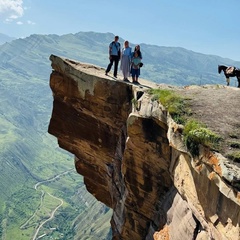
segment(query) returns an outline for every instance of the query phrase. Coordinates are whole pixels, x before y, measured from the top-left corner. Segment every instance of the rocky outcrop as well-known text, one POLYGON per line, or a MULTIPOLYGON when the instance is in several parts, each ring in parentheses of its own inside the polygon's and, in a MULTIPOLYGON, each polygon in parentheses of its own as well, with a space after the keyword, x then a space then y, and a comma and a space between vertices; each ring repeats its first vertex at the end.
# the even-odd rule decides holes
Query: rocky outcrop
POLYGON ((74 61, 51 55, 50 59, 52 63, 53 70, 50 77, 50 84, 53 94, 53 110, 48 132, 57 137, 59 146, 75 155, 75 164, 77 172, 84 176, 84 181, 89 192, 94 195, 97 199, 113 209, 113 215, 111 221, 113 239, 174 239, 240 239, 239 223, 240 219, 240 196, 238 190, 232 183, 239 180, 239 169, 235 166, 227 163, 224 157, 203 147, 201 149, 199 158, 193 159, 183 144, 181 136, 181 128, 171 118, 158 101, 152 99, 147 89, 161 87, 155 84, 141 80, 142 85, 135 85, 103 75, 106 71, 99 67, 74 61))

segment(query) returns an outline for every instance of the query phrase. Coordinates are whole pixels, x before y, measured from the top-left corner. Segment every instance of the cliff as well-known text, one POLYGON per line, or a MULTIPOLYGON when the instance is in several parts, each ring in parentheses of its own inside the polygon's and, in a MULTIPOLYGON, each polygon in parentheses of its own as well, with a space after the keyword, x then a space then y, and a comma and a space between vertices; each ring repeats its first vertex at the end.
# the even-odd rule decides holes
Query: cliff
POLYGON ((169 239, 174 240, 181 239, 240 239, 239 223, 240 219, 239 168, 220 153, 213 152, 204 146, 200 147, 200 154, 198 158, 192 158, 182 141, 181 127, 175 123, 162 105, 147 93, 150 88, 168 87, 141 80, 141 85, 135 85, 103 75, 106 69, 51 55, 50 58, 53 70, 50 77, 50 84, 53 94, 53 109, 48 132, 58 138, 59 146, 75 155, 75 165, 77 172, 83 176, 86 187, 97 199, 113 209, 113 215, 111 221, 113 239, 169 239))

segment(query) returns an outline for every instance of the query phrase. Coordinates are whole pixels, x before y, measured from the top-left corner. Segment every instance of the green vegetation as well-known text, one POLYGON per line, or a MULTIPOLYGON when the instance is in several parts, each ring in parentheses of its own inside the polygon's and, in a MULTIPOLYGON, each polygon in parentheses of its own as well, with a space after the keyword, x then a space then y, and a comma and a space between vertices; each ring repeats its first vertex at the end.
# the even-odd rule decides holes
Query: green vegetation
MULTIPOLYGON (((1 191, 0 200, 0 238, 7 240, 17 239, 22 240, 32 239, 36 226, 45 219, 49 217, 49 213, 59 202, 54 197, 60 198, 64 203, 56 212, 55 217, 41 228, 39 234, 45 231, 50 233, 44 238, 49 240, 51 235, 58 239, 74 239, 75 235, 74 226, 78 226, 80 221, 79 216, 83 219, 89 218, 89 210, 85 203, 93 201, 95 213, 93 218, 101 223, 103 229, 102 236, 107 236, 110 228, 110 215, 105 220, 105 214, 98 210, 104 205, 97 201, 86 190, 81 176, 74 171, 65 175, 61 175, 58 179, 43 184, 35 191, 34 186, 37 182, 46 180, 74 168, 74 160, 72 155, 59 148, 55 137, 49 135, 47 131, 52 109, 52 93, 49 87, 49 78, 51 71, 49 57, 51 53, 63 56, 88 62, 96 62, 95 58, 103 55, 105 48, 102 44, 102 55, 92 54, 88 46, 84 52, 84 40, 70 34, 63 37, 55 35, 43 36, 33 35, 24 39, 19 39, 7 44, 0 45, 0 63, 1 67, 0 78, 0 113, 0 187, 1 191), (49 232, 49 226, 57 226, 58 231, 49 232), (46 193, 41 206, 41 189, 46 193), (24 229, 20 227, 29 220, 24 229), (81 188, 81 197, 77 196, 81 188), (81 52, 81 58, 79 59, 79 52, 81 52), (50 197, 48 193, 54 196, 50 197), (60 236, 67 236, 66 238, 60 236)), ((98 236, 93 230, 92 236, 98 236)), ((78 228, 81 231, 82 224, 78 228)))
POLYGON ((184 124, 186 120, 185 117, 190 115, 191 113, 189 107, 187 106, 186 99, 185 99, 173 91, 172 90, 162 89, 151 89, 149 93, 153 95, 153 99, 158 99, 161 103, 167 110, 174 120, 176 122, 180 124, 184 124))
POLYGON ((236 151, 238 152, 233 152, 227 155, 227 157, 235 162, 236 162, 240 163, 240 151, 236 151))
POLYGON ((234 139, 238 139, 238 135, 235 133, 231 133, 230 132, 229 137, 234 139))
POLYGON ((198 156, 199 154, 199 144, 203 145, 210 148, 216 148, 221 138, 220 136, 214 133, 201 123, 195 120, 188 120, 184 128, 183 134, 185 143, 190 152, 193 156, 198 156))
POLYGON ((230 145, 230 147, 234 148, 238 148, 239 150, 240 146, 240 143, 238 142, 231 142, 230 145))
POLYGON ((214 133, 210 130, 203 124, 195 120, 190 118, 191 114, 191 111, 186 102, 187 99, 185 99, 171 90, 163 89, 152 89, 149 94, 153 94, 153 99, 158 99, 161 103, 167 110, 172 117, 174 121, 180 124, 184 124, 183 138, 186 145, 190 152, 194 156, 199 156, 199 146, 200 144, 210 148, 217 148, 218 144, 221 139, 221 137, 214 133))
MULTIPOLYGON (((81 177, 74 171, 67 171, 66 174, 62 174, 57 178, 53 178, 48 181, 40 184, 35 191, 34 187, 20 190, 11 196, 11 201, 6 202, 6 208, 3 216, 1 220, 3 225, 4 221, 7 223, 3 231, 0 227, 0 233, 5 232, 5 239, 9 240, 14 239, 24 240, 31 239, 36 230, 39 225, 49 218, 54 209, 63 202, 59 209, 55 213, 54 218, 44 224, 39 231, 38 236, 47 233, 45 240, 54 237, 58 239, 74 239, 75 236, 83 233, 82 229, 87 229, 90 224, 87 219, 95 219, 95 221, 91 223, 93 226, 97 223, 101 226, 102 230, 101 235, 105 236, 108 234, 110 227, 109 221, 112 213, 103 211, 100 208, 107 208, 95 200, 86 190, 81 177), (78 233, 73 229, 80 224, 78 233)), ((99 229, 94 230, 88 234, 101 237, 98 235, 99 229)))
POLYGON ((134 106, 136 109, 137 105, 137 101, 134 97, 131 101, 131 102, 134 106))
POLYGON ((141 103, 137 101, 137 100, 133 98, 131 101, 132 104, 137 111, 141 110, 140 109, 139 105, 141 104, 141 103))

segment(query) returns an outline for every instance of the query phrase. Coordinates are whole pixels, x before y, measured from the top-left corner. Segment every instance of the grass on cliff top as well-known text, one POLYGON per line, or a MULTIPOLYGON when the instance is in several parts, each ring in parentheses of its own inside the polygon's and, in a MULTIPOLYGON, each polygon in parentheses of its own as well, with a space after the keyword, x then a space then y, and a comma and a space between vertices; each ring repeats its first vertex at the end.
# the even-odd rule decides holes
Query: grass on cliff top
POLYGON ((161 89, 151 89, 150 92, 155 100, 159 100, 161 104, 165 107, 176 123, 184 125, 183 137, 185 144, 193 156, 199 156, 199 144, 203 145, 212 149, 216 149, 221 138, 221 137, 210 130, 203 124, 196 120, 191 118, 191 110, 187 103, 186 99, 171 90, 161 89))
POLYGON ((235 162, 240 163, 240 151, 236 151, 238 152, 233 152, 228 154, 227 157, 232 160, 234 161, 232 162, 235 162))
POLYGON ((149 93, 153 95, 153 99, 158 100, 161 102, 161 103, 167 110, 174 120, 176 122, 180 124, 184 124, 186 121, 186 116, 190 116, 191 115, 191 111, 186 102, 186 99, 182 97, 173 91, 172 90, 162 89, 151 89, 149 93))
POLYGON ((218 148, 218 144, 221 139, 221 137, 210 130, 203 124, 198 122, 197 120, 192 119, 187 121, 183 131, 184 141, 187 147, 193 156, 198 156, 199 154, 199 144, 206 146, 212 149, 216 149, 218 148))

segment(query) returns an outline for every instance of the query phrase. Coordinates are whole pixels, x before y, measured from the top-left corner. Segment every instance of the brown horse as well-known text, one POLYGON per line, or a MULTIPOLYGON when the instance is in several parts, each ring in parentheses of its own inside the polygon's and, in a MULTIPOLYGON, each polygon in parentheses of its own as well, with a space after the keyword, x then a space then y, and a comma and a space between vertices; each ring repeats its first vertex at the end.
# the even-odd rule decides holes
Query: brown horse
POLYGON ((227 86, 229 86, 230 81, 230 77, 237 77, 238 83, 238 88, 240 88, 240 69, 236 68, 237 67, 229 66, 230 67, 223 65, 218 65, 218 72, 220 75, 221 71, 223 71, 226 78, 227 86))

